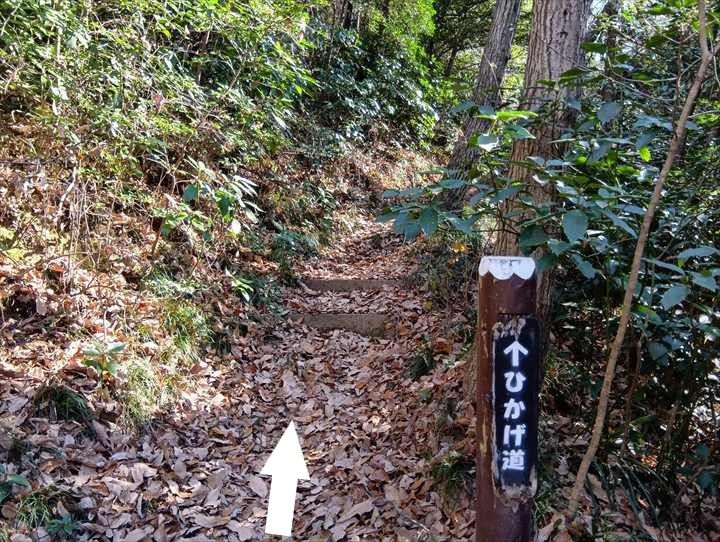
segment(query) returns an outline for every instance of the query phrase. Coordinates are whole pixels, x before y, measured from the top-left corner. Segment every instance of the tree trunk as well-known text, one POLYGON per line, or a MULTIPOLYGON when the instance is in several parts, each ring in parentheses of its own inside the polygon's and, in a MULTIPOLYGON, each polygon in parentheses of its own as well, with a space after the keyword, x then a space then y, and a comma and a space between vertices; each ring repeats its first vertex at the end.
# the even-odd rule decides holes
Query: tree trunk
MULTIPOLYGON (((566 86, 548 87, 543 81, 557 81, 563 73, 581 64, 583 58, 581 46, 585 37, 590 5, 590 0, 536 0, 533 7, 533 19, 529 42, 523 95, 521 107, 542 113, 531 130, 535 138, 515 141, 511 152, 509 178, 522 183, 536 205, 546 203, 554 198, 554 187, 549 183, 543 186, 532 179, 532 170, 525 166, 529 156, 538 156, 547 160, 562 156, 565 146, 553 143, 572 122, 573 116, 566 104, 568 99, 576 97, 579 89, 566 86)), ((531 217, 526 213, 518 212, 518 200, 510 199, 501 204, 500 230, 495 245, 495 255, 516 255, 521 252, 518 243, 519 223, 531 217), (510 220, 505 216, 511 211, 516 211, 510 220)), ((538 313, 541 323, 543 350, 548 345, 551 290, 551 278, 549 272, 540 273, 538 288, 538 313)))
MULTIPOLYGON (((510 53, 510 48, 514 37, 520 10, 521 0, 498 0, 493 10, 491 26, 482 56, 473 94, 473 102, 477 105, 497 106, 500 100, 500 90, 510 53)), ((487 130, 488 126, 487 121, 470 114, 465 124, 462 134, 454 147, 448 167, 453 177, 465 178, 470 168, 479 155, 478 148, 468 146, 468 141, 473 135, 487 130)), ((465 193, 464 188, 448 192, 446 204, 450 209, 461 202, 465 193)))
MULTIPOLYGON (((554 195, 553 188, 549 184, 542 186, 532 180, 532 172, 523 165, 529 156, 538 156, 548 159, 563 151, 552 143, 572 119, 565 104, 567 99, 576 94, 578 90, 565 87, 550 88, 541 81, 557 81, 561 74, 578 65, 582 59, 581 45, 585 36, 590 4, 590 0, 534 0, 522 102, 520 107, 532 110, 549 109, 531 129, 536 139, 517 140, 513 146, 510 159, 509 178, 522 182, 536 204, 551 200, 554 195)), ((504 216, 509 212, 518 210, 518 201, 506 200, 500 207, 499 230, 493 251, 494 255, 518 255, 520 251, 518 243, 518 223, 528 218, 527 214, 519 213, 509 220, 504 216)), ((540 324, 540 351, 545 353, 549 339, 549 325, 551 290, 551 278, 548 272, 538 273, 537 296, 537 313, 540 324)), ((465 391, 472 397, 475 379, 474 359, 470 359, 465 372, 465 391)))

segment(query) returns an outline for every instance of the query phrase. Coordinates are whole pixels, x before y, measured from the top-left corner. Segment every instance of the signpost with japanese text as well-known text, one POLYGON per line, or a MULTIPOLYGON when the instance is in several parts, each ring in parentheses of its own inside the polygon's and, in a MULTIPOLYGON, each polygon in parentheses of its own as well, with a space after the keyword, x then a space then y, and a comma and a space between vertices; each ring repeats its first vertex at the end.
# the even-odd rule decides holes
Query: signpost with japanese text
POLYGON ((494 256, 482 258, 479 271, 478 320, 475 348, 477 379, 477 467, 476 471, 477 503, 476 542, 523 542, 531 540, 532 501, 537 487, 538 383, 540 362, 539 341, 539 326, 536 318, 536 282, 535 263, 531 258, 494 256))
POLYGON ((529 316, 504 316, 493 328, 494 388, 495 459, 495 485, 497 490, 503 493, 530 488, 534 482, 533 474, 536 470, 537 451, 538 343, 538 327, 536 319, 529 316))

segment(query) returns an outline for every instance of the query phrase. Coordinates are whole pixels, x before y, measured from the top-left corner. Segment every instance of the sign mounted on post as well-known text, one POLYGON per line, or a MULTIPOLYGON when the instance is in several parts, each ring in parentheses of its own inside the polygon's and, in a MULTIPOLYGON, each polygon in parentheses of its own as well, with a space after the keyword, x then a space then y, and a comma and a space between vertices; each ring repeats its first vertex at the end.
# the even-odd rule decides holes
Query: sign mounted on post
POLYGON ((537 485, 538 379, 540 359, 539 324, 535 318, 537 282, 536 267, 533 259, 519 256, 485 256, 479 266, 478 317, 475 343, 477 426, 477 444, 476 495, 477 501, 476 542, 530 542, 532 538, 533 501, 537 485))
POLYGON ((492 331, 494 380, 493 384, 494 458, 493 472, 496 489, 501 493, 515 496, 526 493, 530 496, 535 493, 537 460, 538 380, 538 324, 533 316, 514 316, 500 315, 501 320, 494 325, 492 331))

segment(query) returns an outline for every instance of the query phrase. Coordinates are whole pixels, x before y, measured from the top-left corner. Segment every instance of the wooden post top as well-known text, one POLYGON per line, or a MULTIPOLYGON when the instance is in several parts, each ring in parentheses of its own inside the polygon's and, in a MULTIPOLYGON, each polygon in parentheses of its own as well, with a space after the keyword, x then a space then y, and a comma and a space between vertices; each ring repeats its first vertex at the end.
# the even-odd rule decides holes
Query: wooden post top
POLYGON ((509 278, 514 274, 523 279, 529 279, 534 273, 536 268, 534 260, 530 257, 508 256, 484 256, 481 261, 479 267, 479 274, 481 277, 489 272, 496 280, 505 280, 509 278))

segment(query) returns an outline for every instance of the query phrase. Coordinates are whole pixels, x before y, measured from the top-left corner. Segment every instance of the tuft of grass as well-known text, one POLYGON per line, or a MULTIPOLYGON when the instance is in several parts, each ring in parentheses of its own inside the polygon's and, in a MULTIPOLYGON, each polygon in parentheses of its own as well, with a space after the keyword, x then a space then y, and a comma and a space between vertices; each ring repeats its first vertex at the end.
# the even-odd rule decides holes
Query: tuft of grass
POLYGON ((10 542, 10 538, 8 532, 4 528, 0 528, 0 542, 10 542))
POLYGON ((194 280, 181 278, 177 279, 163 269, 155 269, 150 274, 143 282, 144 287, 161 297, 174 297, 178 298, 185 297, 191 297, 200 287, 198 283, 194 280))
POLYGON ((208 320, 200 308, 189 302, 173 300, 168 300, 163 309, 163 324, 165 328, 173 337, 174 345, 184 354, 196 358, 200 347, 211 339, 212 331, 208 320))
POLYGON ((442 459, 434 464, 431 469, 431 475, 433 480, 439 487, 441 494, 446 501, 453 501, 458 495, 460 491, 467 488, 470 481, 470 473, 474 463, 472 460, 455 451, 450 451, 442 457, 442 459))
POLYGON ((31 529, 47 525, 53 518, 54 514, 54 510, 59 500, 59 493, 54 487, 50 486, 30 492, 23 496, 19 503, 17 513, 17 519, 31 529))
POLYGON ((412 380, 416 380, 430 373, 435 368, 436 363, 431 345, 426 344, 413 358, 408 369, 408 375, 412 380))
POLYGON ((56 383, 50 383, 43 386, 34 396, 33 401, 36 411, 54 421, 62 420, 73 421, 87 426, 92 420, 94 416, 85 399, 81 395, 64 385, 56 383))
POLYGON ((140 429, 146 427, 163 401, 163 388, 157 371, 146 360, 132 360, 124 371, 124 379, 123 390, 120 398, 123 405, 123 416, 128 425, 136 429, 140 429))

